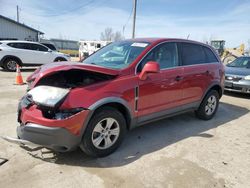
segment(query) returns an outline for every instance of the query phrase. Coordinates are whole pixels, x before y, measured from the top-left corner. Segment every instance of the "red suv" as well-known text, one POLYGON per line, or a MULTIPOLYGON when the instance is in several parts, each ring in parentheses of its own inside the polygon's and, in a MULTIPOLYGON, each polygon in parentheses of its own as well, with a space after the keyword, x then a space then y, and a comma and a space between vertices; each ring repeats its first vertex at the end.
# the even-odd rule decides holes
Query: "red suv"
POLYGON ((158 39, 146 38, 114 42, 101 49, 80 63, 61 62, 45 65, 36 70, 27 80, 29 88, 27 94, 20 100, 18 111, 18 121, 21 125, 17 127, 18 138, 10 140, 20 143, 34 143, 60 152, 69 151, 79 146, 86 154, 97 157, 103 157, 113 152, 121 143, 125 135, 126 131, 146 123, 164 118, 191 110, 195 112, 198 118, 209 120, 215 115, 223 92, 224 74, 224 67, 216 53, 210 46, 193 41, 178 39, 158 39))

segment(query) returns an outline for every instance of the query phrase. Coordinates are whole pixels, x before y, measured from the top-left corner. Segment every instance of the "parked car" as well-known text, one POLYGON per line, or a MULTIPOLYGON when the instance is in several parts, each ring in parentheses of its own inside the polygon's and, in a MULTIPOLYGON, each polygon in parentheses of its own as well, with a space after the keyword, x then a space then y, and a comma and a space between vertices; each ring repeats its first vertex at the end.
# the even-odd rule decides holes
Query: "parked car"
POLYGON ((55 46, 56 45, 54 45, 50 43, 46 43, 42 42, 41 44, 47 47, 51 50, 54 51, 58 51, 55 46))
POLYGON ((250 57, 244 56, 236 59, 232 62, 226 65, 225 72, 225 90, 235 92, 246 93, 250 93, 250 57))
POLYGON ((21 66, 36 66, 53 62, 60 61, 66 61, 71 60, 69 56, 59 52, 53 51, 47 47, 41 44, 36 42, 22 41, 0 41, 0 66, 4 69, 8 71, 15 71, 16 69, 16 65, 18 64, 21 66))
POLYGON ((79 146, 88 156, 103 157, 115 151, 121 143, 127 131, 135 127, 157 120, 188 111, 194 111, 199 119, 208 120, 215 116, 223 91, 224 85, 224 67, 216 53, 210 46, 193 41, 177 39, 148 39, 138 39, 115 42, 106 46, 93 54, 81 63, 70 63, 64 62, 45 65, 35 71, 27 80, 29 84, 28 93, 20 100, 18 111, 18 121, 21 125, 17 127, 18 139, 6 137, 7 140, 21 144, 38 144, 62 152, 69 151, 79 146))

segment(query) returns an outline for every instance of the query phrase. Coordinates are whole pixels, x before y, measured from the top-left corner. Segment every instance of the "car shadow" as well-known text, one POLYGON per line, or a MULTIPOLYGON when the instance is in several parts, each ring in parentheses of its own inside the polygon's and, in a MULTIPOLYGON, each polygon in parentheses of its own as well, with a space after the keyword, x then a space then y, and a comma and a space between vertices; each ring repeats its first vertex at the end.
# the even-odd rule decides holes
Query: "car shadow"
MULTIPOLYGON (((33 67, 31 68, 22 68, 20 69, 22 73, 23 72, 33 72, 39 67, 33 67)), ((8 72, 7 70, 0 68, 0 71, 3 72, 8 72)), ((11 73, 12 73, 14 72, 9 72, 11 73)))
MULTIPOLYGON (((122 145, 112 154, 106 157, 97 159, 88 157, 79 149, 75 151, 66 153, 57 153, 49 150, 41 151, 40 155, 36 153, 29 152, 30 155, 41 160, 58 164, 96 168, 117 167, 132 163, 143 156, 162 149, 187 138, 192 137, 201 137, 205 139, 212 139, 215 135, 204 132, 213 129, 240 117, 248 113, 248 109, 241 107, 221 102, 216 115, 212 120, 206 121, 200 120, 196 118, 193 112, 191 112, 166 119, 142 126, 132 130, 127 135, 122 145)), ((229 124, 229 128, 234 125, 229 124)))
POLYGON ((249 94, 243 93, 232 92, 228 91, 224 91, 224 93, 225 95, 234 97, 241 98, 250 99, 250 92, 249 94))

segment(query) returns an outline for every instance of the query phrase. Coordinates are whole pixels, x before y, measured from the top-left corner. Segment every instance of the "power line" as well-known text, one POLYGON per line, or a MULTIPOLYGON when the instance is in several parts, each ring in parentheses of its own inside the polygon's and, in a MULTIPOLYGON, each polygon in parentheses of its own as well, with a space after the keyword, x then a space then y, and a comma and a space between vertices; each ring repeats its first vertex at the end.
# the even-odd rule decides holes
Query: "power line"
POLYGON ((132 6, 130 14, 126 22, 123 26, 123 37, 124 35, 124 34, 126 27, 128 23, 131 18, 133 12, 133 8, 132 6))
POLYGON ((86 7, 94 3, 96 0, 92 0, 88 2, 74 8, 57 14, 52 14, 46 15, 48 14, 44 15, 40 15, 38 16, 49 17, 54 17, 63 15, 68 14, 81 9, 86 7))

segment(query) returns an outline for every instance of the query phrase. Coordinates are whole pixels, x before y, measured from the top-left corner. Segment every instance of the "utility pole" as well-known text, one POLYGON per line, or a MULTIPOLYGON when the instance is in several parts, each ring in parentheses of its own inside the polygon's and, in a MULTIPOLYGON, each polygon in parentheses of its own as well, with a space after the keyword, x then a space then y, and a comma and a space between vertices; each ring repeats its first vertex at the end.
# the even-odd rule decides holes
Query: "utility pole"
POLYGON ((19 22, 19 9, 18 5, 16 6, 17 10, 17 22, 19 22))
POLYGON ((135 31, 136 17, 136 12, 137 4, 137 0, 134 0, 133 14, 133 26, 132 30, 133 28, 132 33, 132 38, 135 38, 135 31))

